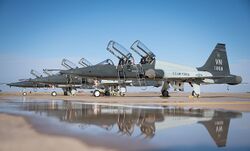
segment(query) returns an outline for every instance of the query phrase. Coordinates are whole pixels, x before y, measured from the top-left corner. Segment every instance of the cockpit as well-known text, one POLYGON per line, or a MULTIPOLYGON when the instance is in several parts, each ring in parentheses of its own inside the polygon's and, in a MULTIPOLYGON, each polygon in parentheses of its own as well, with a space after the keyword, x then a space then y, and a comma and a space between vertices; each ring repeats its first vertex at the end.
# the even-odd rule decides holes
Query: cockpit
POLYGON ((155 57, 154 53, 147 48, 141 41, 138 40, 134 42, 130 48, 140 56, 141 56, 141 58, 140 63, 143 64, 152 64, 155 59, 155 57))
POLYGON ((118 43, 114 41, 111 40, 108 44, 107 49, 109 52, 119 59, 119 61, 118 65, 130 64, 134 64, 134 59, 132 55, 128 50, 118 43))

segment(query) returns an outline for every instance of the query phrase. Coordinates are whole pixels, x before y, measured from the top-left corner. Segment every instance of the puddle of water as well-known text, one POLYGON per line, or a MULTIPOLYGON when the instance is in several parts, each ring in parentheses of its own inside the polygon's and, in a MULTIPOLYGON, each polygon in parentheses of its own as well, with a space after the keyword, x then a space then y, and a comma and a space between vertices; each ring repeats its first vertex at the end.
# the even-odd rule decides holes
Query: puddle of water
POLYGON ((39 131, 51 134, 64 135, 75 137, 85 140, 86 138, 94 144, 98 142, 101 145, 121 147, 127 143, 140 142, 146 146, 137 149, 146 150, 148 145, 148 150, 218 150, 250 150, 250 113, 244 113, 221 110, 215 110, 192 108, 180 108, 164 106, 140 106, 111 104, 87 103, 68 101, 49 101, 51 100, 39 101, 35 101, 24 101, 4 102, 0 103, 0 112, 7 113, 16 114, 29 117, 34 125, 39 131))

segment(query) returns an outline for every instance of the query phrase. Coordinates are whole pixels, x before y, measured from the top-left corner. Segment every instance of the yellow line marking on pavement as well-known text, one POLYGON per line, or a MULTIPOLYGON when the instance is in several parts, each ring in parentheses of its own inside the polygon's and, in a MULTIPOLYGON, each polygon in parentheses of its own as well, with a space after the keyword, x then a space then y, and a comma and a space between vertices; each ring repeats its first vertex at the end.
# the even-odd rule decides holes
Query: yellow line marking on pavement
POLYGON ((149 102, 145 103, 147 102, 143 103, 144 104, 162 104, 177 105, 250 105, 250 102, 161 102, 147 103, 149 102))

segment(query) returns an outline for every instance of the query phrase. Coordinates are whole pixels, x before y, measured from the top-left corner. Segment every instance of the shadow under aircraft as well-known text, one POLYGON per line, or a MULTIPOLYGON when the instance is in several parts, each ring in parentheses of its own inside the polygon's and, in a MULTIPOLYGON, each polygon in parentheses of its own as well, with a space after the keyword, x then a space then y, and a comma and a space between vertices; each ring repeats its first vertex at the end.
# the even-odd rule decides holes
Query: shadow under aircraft
POLYGON ((200 109, 169 107, 161 107, 153 108, 142 106, 144 107, 130 106, 120 106, 116 105, 112 106, 108 105, 88 104, 78 103, 80 102, 58 101, 52 102, 25 102, 20 106, 21 110, 30 111, 41 115, 45 115, 49 117, 55 117, 61 121, 74 124, 79 124, 80 128, 86 129, 89 127, 94 126, 112 132, 116 131, 117 135, 134 136, 135 131, 139 129, 139 136, 147 139, 151 139, 156 135, 157 131, 164 130, 175 127, 198 123, 205 127, 217 146, 218 147, 222 147, 226 146, 230 122, 231 119, 236 118, 242 117, 242 113, 238 112, 228 111, 224 111, 204 109, 200 109))

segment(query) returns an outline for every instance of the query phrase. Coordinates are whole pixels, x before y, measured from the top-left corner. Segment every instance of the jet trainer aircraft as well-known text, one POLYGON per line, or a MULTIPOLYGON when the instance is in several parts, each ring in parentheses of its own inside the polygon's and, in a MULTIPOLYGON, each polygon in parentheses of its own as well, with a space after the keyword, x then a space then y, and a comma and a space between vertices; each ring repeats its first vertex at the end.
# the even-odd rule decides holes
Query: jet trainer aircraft
MULTIPOLYGON (((76 92, 76 88, 86 88, 88 89, 93 88, 93 81, 89 81, 88 79, 70 75, 64 74, 59 74, 61 73, 55 74, 51 74, 47 72, 52 71, 59 71, 62 69, 44 69, 44 72, 49 76, 33 79, 30 81, 43 84, 48 84, 54 86, 52 87, 62 88, 64 92, 64 95, 74 95, 76 92)), ((63 59, 61 65, 62 65, 67 69, 73 69, 78 68, 75 64, 70 61, 66 59, 63 59)), ((85 67, 89 65, 88 62, 83 62, 86 61, 82 58, 79 62, 83 67, 85 67)), ((56 96, 57 94, 54 90, 51 95, 56 96)))
MULTIPOLYGON (((11 87, 18 87, 26 89, 27 88, 31 88, 35 89, 40 88, 50 88, 50 85, 46 84, 38 83, 31 81, 31 79, 20 79, 19 82, 14 82, 5 84, 11 87)), ((41 76, 43 75, 38 72, 32 69, 30 73, 31 74, 37 78, 43 77, 41 76)), ((27 95, 27 92, 24 90, 23 89, 22 95, 25 96, 27 95)))
MULTIPOLYGON (((60 72, 64 74, 70 74, 79 76, 84 77, 88 77, 98 79, 113 80, 117 80, 120 82, 122 87, 126 87, 121 83, 123 83, 129 80, 146 81, 164 81, 161 92, 163 97, 168 97, 169 93, 168 91, 171 85, 175 90, 184 91, 184 82, 189 83, 192 88, 193 86, 192 96, 199 97, 200 95, 200 85, 205 84, 223 84, 236 85, 242 83, 242 78, 239 76, 231 74, 230 71, 227 56, 225 44, 218 43, 215 47, 205 64, 201 67, 190 67, 182 65, 161 61, 156 60, 154 54, 141 42, 138 40, 132 44, 131 49, 141 56, 141 60, 139 64, 135 64, 131 53, 121 53, 125 48, 119 44, 113 41, 110 41, 106 49, 116 56, 115 52, 123 55, 117 56, 119 59, 119 64, 116 66, 112 64, 99 64, 92 66, 61 71, 60 72)), ((101 96, 98 89, 94 91, 94 96, 101 96)))
MULTIPOLYGON (((51 71, 60 71, 60 69, 44 69, 43 71, 48 76, 44 77, 40 73, 34 70, 31 70, 31 74, 37 78, 33 79, 28 79, 22 80, 19 82, 8 83, 7 85, 11 87, 14 86, 14 87, 29 88, 62 88, 64 93, 64 95, 74 95, 76 92, 76 88, 92 88, 93 84, 85 84, 89 82, 88 81, 84 81, 83 78, 78 77, 74 76, 74 77, 69 75, 55 74, 51 73, 51 71)), ((67 69, 72 69, 78 67, 70 61, 66 59, 62 59, 62 65, 67 69)), ((79 62, 82 66, 87 66, 88 62, 82 58, 79 62)), ((55 96, 57 95, 57 91, 52 91, 50 95, 55 96)), ((27 95, 27 92, 23 91, 23 96, 27 95)))

